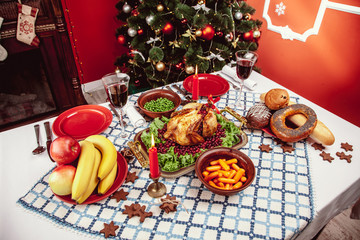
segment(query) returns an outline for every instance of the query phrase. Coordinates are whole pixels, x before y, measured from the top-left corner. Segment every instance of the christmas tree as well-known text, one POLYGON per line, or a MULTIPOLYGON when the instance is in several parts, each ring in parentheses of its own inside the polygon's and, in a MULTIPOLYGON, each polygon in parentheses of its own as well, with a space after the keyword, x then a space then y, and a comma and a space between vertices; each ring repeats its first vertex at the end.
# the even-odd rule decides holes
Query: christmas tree
POLYGON ((196 64, 200 73, 208 73, 221 70, 224 65, 235 62, 235 52, 242 49, 257 51, 260 34, 261 21, 252 19, 255 10, 244 1, 234 0, 198 0, 194 1, 188 0, 136 0, 132 1, 120 0, 116 6, 119 12, 117 18, 125 23, 116 31, 118 43, 129 47, 129 52, 117 58, 115 65, 127 72, 136 85, 147 84, 151 87, 155 87, 183 80, 190 75, 194 74, 196 64))

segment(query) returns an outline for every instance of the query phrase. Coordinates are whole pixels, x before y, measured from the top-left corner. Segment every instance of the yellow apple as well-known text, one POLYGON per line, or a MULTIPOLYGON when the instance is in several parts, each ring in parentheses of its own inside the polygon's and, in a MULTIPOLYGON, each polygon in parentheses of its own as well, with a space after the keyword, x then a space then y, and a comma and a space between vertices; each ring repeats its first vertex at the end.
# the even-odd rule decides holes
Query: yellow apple
POLYGON ((61 165, 56 167, 50 175, 49 178, 49 185, 52 191, 56 194, 62 196, 71 194, 72 190, 72 186, 75 175, 76 169, 74 166, 70 165, 61 165))

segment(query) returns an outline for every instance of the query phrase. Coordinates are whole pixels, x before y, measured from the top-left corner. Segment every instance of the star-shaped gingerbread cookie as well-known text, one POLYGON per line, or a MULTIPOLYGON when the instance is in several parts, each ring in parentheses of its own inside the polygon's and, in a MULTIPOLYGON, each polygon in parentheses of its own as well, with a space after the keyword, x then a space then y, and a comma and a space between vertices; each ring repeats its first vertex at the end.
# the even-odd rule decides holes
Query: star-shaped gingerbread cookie
POLYGON ((154 214, 151 212, 143 212, 140 216, 140 222, 144 222, 145 218, 150 217, 154 214))
POLYGON ((333 159, 335 158, 331 157, 330 153, 325 153, 327 152, 322 151, 322 153, 318 154, 324 159, 322 160, 327 161, 331 163, 333 159))
POLYGON ((150 217, 152 216, 152 212, 147 212, 145 211, 146 207, 145 205, 141 206, 140 204, 136 203, 137 204, 133 203, 129 206, 130 205, 125 205, 125 209, 123 212, 123 214, 128 214, 129 218, 133 217, 134 216, 139 216, 140 218, 140 222, 144 222, 144 221, 146 217, 150 217))
POLYGON ((116 199, 117 203, 118 202, 121 200, 127 200, 127 197, 126 197, 129 193, 124 191, 123 189, 120 190, 115 192, 111 197, 111 199, 116 199))
POLYGON ((106 239, 107 238, 110 236, 116 236, 116 235, 115 231, 120 227, 116 225, 115 226, 113 221, 111 221, 110 224, 108 224, 104 223, 104 227, 100 232, 100 233, 104 233, 106 239))
POLYGON ((133 205, 132 203, 129 207, 129 205, 125 205, 125 211, 124 209, 123 214, 127 214, 129 218, 131 218, 136 215, 136 211, 133 209, 133 205))
POLYGON ((322 151, 326 148, 321 144, 317 143, 313 143, 311 146, 316 150, 318 150, 322 151))
POLYGON ((341 148, 345 149, 345 151, 353 151, 353 146, 349 144, 347 142, 345 143, 341 143, 341 148))
POLYGON ((136 172, 128 172, 125 182, 126 183, 130 182, 130 180, 133 184, 137 178, 138 180, 138 176, 136 176, 136 172))
POLYGON ((177 203, 176 198, 175 196, 171 197, 169 196, 171 195, 167 194, 166 198, 162 198, 161 201, 164 203, 159 207, 162 209, 167 213, 173 212, 177 211, 176 206, 177 208, 178 201, 177 203))
POLYGON ((259 149, 263 152, 268 152, 268 153, 273 149, 269 146, 271 145, 263 144, 259 146, 259 149))
POLYGON ((352 155, 348 154, 350 155, 347 155, 343 152, 336 152, 336 154, 340 159, 341 160, 345 160, 349 163, 351 163, 351 161, 352 155))
POLYGON ((284 144, 280 147, 282 148, 284 153, 286 152, 290 153, 295 150, 292 146, 287 144, 284 144))

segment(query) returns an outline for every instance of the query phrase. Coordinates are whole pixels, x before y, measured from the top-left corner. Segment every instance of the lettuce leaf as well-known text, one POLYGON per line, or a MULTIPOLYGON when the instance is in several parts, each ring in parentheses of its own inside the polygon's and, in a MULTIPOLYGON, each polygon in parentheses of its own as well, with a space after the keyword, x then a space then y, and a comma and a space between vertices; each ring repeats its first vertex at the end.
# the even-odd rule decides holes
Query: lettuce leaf
POLYGON ((149 131, 144 131, 141 136, 141 139, 142 141, 148 149, 151 147, 151 134, 155 135, 154 136, 155 144, 157 144, 161 142, 161 140, 157 137, 158 135, 158 129, 162 129, 166 123, 168 123, 170 119, 167 118, 163 116, 160 121, 160 118, 155 118, 151 124, 149 126, 149 131))
POLYGON ((239 137, 237 136, 241 134, 241 133, 240 129, 232 122, 225 120, 220 114, 216 114, 217 120, 220 125, 221 125, 223 129, 225 129, 226 136, 221 139, 223 140, 222 145, 224 147, 231 147, 240 141, 239 137))

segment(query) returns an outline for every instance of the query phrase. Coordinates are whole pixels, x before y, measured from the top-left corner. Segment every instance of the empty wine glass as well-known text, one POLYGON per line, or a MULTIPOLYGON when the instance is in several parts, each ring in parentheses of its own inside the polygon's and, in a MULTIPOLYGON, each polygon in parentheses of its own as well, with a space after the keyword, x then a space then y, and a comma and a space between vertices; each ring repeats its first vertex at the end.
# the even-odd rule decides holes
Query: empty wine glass
POLYGON ((102 81, 109 100, 111 104, 115 107, 116 110, 119 110, 121 130, 120 137, 125 138, 129 135, 125 132, 123 118, 123 112, 122 108, 126 105, 128 97, 128 90, 130 77, 126 74, 122 73, 110 73, 102 77, 102 81))
POLYGON ((244 85, 244 81, 249 77, 252 71, 253 67, 257 60, 258 56, 255 52, 250 51, 246 50, 240 50, 235 53, 236 59, 236 69, 237 75, 240 80, 239 82, 240 84, 240 89, 238 93, 238 96, 236 100, 235 107, 241 107, 241 98, 242 90, 244 85))

